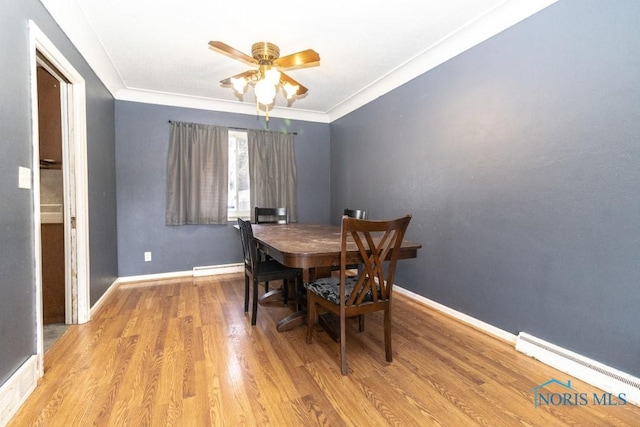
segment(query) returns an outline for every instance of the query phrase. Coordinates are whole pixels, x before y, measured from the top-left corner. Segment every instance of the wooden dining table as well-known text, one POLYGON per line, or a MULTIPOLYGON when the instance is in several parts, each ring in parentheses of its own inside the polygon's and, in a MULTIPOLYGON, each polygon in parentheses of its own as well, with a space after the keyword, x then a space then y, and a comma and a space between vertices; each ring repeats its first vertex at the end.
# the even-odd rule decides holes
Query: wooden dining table
MULTIPOLYGON (((309 281, 317 278, 330 276, 332 271, 340 267, 341 249, 341 227, 323 224, 290 223, 285 225, 267 224, 252 224, 254 237, 260 250, 286 266, 303 269, 304 281, 309 281)), ((302 307, 278 322, 277 329, 281 333, 305 322, 306 307, 302 307)), ((417 258, 417 251, 421 248, 421 244, 404 240, 399 253, 399 259, 417 258)), ((347 242, 346 264, 355 264, 363 262, 354 242, 347 242)), ((301 297, 297 288, 296 298, 301 297)))

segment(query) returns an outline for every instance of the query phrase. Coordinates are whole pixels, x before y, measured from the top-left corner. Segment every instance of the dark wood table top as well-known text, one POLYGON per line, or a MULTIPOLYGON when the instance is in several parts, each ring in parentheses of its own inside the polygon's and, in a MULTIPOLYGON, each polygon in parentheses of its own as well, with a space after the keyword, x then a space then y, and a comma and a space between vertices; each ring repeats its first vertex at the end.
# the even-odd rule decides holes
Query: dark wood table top
MULTIPOLYGON (((266 224, 252 224, 254 236, 261 250, 286 266, 301 268, 335 267, 340 265, 341 241, 341 230, 340 226, 317 224, 291 223, 286 225, 266 224)), ((422 248, 420 244, 404 240, 399 255, 399 259, 417 258, 417 249, 422 248)), ((361 260, 354 242, 352 248, 347 254, 347 264, 353 264, 361 261, 361 260)))

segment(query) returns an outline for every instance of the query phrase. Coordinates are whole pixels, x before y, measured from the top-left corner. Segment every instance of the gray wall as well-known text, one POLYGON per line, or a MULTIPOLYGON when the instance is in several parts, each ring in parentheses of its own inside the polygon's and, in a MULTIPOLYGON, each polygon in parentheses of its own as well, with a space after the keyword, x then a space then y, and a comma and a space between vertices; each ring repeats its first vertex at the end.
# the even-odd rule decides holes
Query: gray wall
POLYGON ((32 165, 32 149, 29 65, 29 39, 28 20, 32 19, 86 80, 87 90, 89 193, 89 208, 91 271, 91 302, 95 302, 117 276, 116 216, 115 205, 115 152, 114 101, 90 68, 64 35, 38 0, 25 0, 19 2, 1 1, 0 6, 0 75, 3 85, 0 106, 0 146, 2 150, 0 161, 0 296, 0 384, 4 383, 27 358, 36 352, 34 260, 33 229, 33 196, 30 190, 18 189, 18 166, 33 168, 39 165, 32 165))
POLYGON ((332 219, 347 205, 367 208, 374 219, 413 213, 407 237, 424 244, 417 260, 400 262, 397 283, 417 293, 515 334, 524 331, 637 376, 640 372, 640 192, 640 1, 611 1, 563 0, 375 101, 331 124, 331 195, 332 219))
MULTIPOLYGON (((247 129, 264 129, 264 117, 257 120, 256 116, 120 101, 116 101, 116 140, 119 276, 127 276, 190 270, 194 267, 242 262, 241 248, 237 232, 231 223, 227 225, 187 226, 165 226, 166 190, 166 166, 170 126, 168 120, 201 123, 247 129), (152 262, 144 262, 144 251, 152 251, 152 262)), ((330 188, 329 167, 329 125, 325 124, 291 120, 283 120, 271 117, 269 123, 269 130, 297 132, 295 142, 297 173, 298 217, 301 222, 329 223, 330 188)))
POLYGON ((116 189, 115 144, 115 103, 113 98, 103 85, 94 79, 90 79, 91 83, 87 85, 87 135, 89 218, 90 273, 91 279, 90 304, 94 305, 118 277, 118 261, 116 189))

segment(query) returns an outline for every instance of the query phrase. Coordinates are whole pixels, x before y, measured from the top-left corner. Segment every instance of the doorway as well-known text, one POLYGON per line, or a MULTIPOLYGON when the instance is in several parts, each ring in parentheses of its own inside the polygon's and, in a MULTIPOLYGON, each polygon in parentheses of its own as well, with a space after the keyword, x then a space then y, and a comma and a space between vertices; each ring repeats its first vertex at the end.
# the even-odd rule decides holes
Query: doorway
POLYGON ((59 72, 37 53, 37 81, 38 103, 40 194, 41 232, 42 286, 42 300, 44 352, 65 332, 67 323, 66 310, 66 261, 65 235, 69 234, 70 230, 66 230, 63 216, 64 210, 65 179, 63 175, 62 130, 62 98, 61 94, 62 84, 69 84, 59 72))
POLYGON ((54 316, 45 320, 69 324, 86 323, 89 319, 89 277, 88 208, 86 141, 86 108, 85 83, 82 77, 32 20, 30 23, 31 80, 33 152, 33 185, 35 269, 36 343, 40 376, 44 375, 44 330, 45 316, 54 316), (54 274, 58 274, 65 287, 56 291, 58 302, 54 301, 47 287, 54 274), (53 238, 42 228, 47 224, 57 225, 57 232, 53 238), (52 304, 58 307, 52 312, 48 306, 52 304), (50 264, 54 265, 56 272, 52 273, 50 264), (47 258, 51 256, 55 258, 51 263, 47 258), (46 94, 41 101, 38 97, 46 94), (55 242, 50 248, 52 238, 55 242), (39 111, 39 104, 44 108, 39 111))

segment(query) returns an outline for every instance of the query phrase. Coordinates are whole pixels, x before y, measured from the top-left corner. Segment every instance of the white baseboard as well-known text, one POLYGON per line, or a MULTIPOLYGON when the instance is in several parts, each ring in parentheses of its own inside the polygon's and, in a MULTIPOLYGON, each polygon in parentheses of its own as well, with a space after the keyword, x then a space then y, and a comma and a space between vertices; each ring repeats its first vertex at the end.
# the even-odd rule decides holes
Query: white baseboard
POLYGON ((120 284, 118 280, 115 280, 112 284, 98 300, 90 309, 89 318, 93 318, 94 315, 100 308, 111 294, 117 289, 120 284))
POLYGON ((626 401, 640 407, 640 379, 591 359, 535 337, 522 331, 518 336, 515 349, 561 371, 590 384, 606 392, 616 395, 624 393, 626 397, 626 401))
POLYGON ((193 277, 201 277, 205 276, 222 274, 237 273, 244 271, 244 264, 240 263, 234 263, 236 264, 217 265, 211 266, 193 267, 193 277))
POLYGON ((148 281, 163 280, 177 278, 188 277, 192 277, 193 275, 192 271, 182 271, 178 272, 160 273, 143 275, 129 276, 120 277, 115 281, 120 285, 136 282, 144 281, 148 281))
POLYGON ((212 266, 195 267, 189 271, 183 271, 153 274, 121 277, 116 280, 116 283, 121 284, 143 281, 163 280, 176 278, 189 277, 199 277, 211 275, 235 273, 244 271, 244 266, 241 262, 234 264, 228 264, 212 266))
POLYGON ((507 342, 511 343, 515 345, 517 338, 517 336, 487 323, 470 316, 429 299, 398 286, 394 285, 393 290, 406 296, 420 303, 450 316, 486 333, 507 342))
POLYGON ((32 355, 21 366, 0 388, 0 426, 5 426, 17 412, 27 398, 36 388, 39 375, 38 372, 38 359, 37 355, 32 355))

